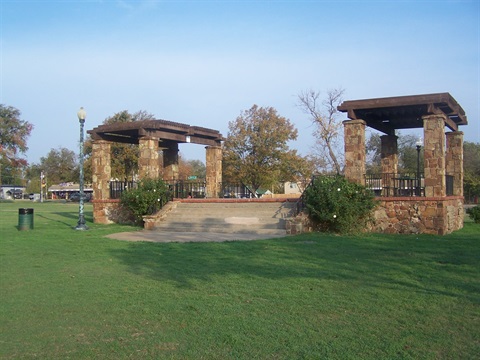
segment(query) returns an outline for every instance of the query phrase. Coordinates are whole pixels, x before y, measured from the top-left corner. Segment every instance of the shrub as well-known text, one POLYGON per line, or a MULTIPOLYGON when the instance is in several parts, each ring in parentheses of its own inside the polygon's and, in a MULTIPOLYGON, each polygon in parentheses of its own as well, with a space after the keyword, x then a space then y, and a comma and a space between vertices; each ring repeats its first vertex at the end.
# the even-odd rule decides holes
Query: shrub
POLYGON ((480 205, 477 205, 477 206, 470 208, 469 207, 466 211, 467 213, 475 223, 480 223, 480 205))
POLYGON ((317 225, 319 230, 325 232, 348 233, 365 230, 368 222, 372 220, 372 211, 376 206, 376 201, 372 192, 359 184, 353 183, 340 176, 331 177, 329 176, 319 176, 314 178, 311 184, 304 192, 305 203, 307 212, 312 219, 317 225))
POLYGON ((139 225, 143 223, 143 215, 151 215, 161 209, 165 203, 169 201, 170 195, 168 185, 163 180, 146 178, 140 181, 137 188, 123 192, 121 198, 121 204, 130 211, 131 211, 135 219, 135 223, 139 225))

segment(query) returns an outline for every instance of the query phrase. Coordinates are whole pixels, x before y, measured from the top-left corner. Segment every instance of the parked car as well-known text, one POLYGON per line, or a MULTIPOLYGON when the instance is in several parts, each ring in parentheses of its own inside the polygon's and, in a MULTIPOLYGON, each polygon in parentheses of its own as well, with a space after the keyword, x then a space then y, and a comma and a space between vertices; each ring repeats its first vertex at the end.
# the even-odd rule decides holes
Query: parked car
POLYGON ((39 201, 40 199, 41 194, 37 193, 30 193, 28 197, 30 200, 35 201, 39 201))
MULTIPOLYGON (((79 202, 80 200, 80 194, 78 191, 77 193, 73 193, 70 195, 68 200, 74 202, 79 202)), ((91 194, 87 193, 84 193, 84 201, 86 202, 90 201, 91 197, 91 194)))
POLYGON ((23 197, 23 193, 21 189, 16 189, 12 190, 12 197, 15 199, 22 199, 23 197))

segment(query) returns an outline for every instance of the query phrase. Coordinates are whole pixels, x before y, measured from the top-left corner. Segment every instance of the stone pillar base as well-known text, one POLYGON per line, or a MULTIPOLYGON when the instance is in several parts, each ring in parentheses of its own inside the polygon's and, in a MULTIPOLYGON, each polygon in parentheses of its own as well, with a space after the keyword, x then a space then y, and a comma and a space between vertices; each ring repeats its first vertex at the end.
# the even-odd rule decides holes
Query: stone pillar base
POLYGON ((463 228, 464 213, 463 202, 463 197, 452 197, 439 198, 435 197, 427 198, 398 198, 380 199, 380 204, 375 211, 375 223, 370 231, 384 233, 427 234, 444 235, 463 228))
POLYGON ((125 219, 121 219, 125 216, 121 216, 120 201, 120 200, 114 199, 110 200, 92 200, 93 208, 93 215, 94 223, 103 224, 122 223, 126 223, 125 219))

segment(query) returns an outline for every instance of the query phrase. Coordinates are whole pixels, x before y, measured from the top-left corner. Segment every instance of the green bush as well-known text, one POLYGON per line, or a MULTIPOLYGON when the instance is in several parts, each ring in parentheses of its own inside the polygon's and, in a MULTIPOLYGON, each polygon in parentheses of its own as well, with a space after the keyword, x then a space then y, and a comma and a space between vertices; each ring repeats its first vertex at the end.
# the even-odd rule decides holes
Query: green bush
POLYGON ((139 225, 143 223, 143 215, 151 215, 161 209, 165 203, 169 201, 170 195, 168 185, 163 180, 146 178, 140 181, 137 188, 123 192, 121 198, 121 204, 130 211, 131 211, 135 219, 135 223, 139 225))
POLYGON ((376 201, 372 192, 359 184, 353 183, 340 176, 331 177, 329 176, 319 176, 314 178, 309 187, 305 190, 304 195, 305 203, 307 212, 312 220, 317 224, 318 230, 326 232, 345 233, 350 233, 365 230, 368 222, 372 220, 372 211, 376 206, 376 201))
POLYGON ((470 208, 469 207, 466 211, 467 213, 475 223, 480 223, 480 205, 477 205, 477 206, 470 208))

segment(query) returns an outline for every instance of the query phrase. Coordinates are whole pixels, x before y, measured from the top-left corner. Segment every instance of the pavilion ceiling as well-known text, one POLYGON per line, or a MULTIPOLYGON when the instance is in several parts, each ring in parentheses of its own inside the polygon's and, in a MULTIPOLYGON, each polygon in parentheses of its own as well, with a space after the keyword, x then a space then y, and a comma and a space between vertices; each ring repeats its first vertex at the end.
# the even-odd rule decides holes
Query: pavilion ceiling
POLYGON ((346 112, 349 119, 361 119, 365 121, 369 127, 373 128, 387 134, 394 135, 396 129, 400 129, 423 128, 423 123, 422 116, 437 114, 442 114, 446 115, 445 125, 453 131, 458 131, 458 126, 468 124, 466 115, 463 109, 449 93, 437 93, 431 94, 417 95, 345 101, 336 109, 342 112, 346 112))

